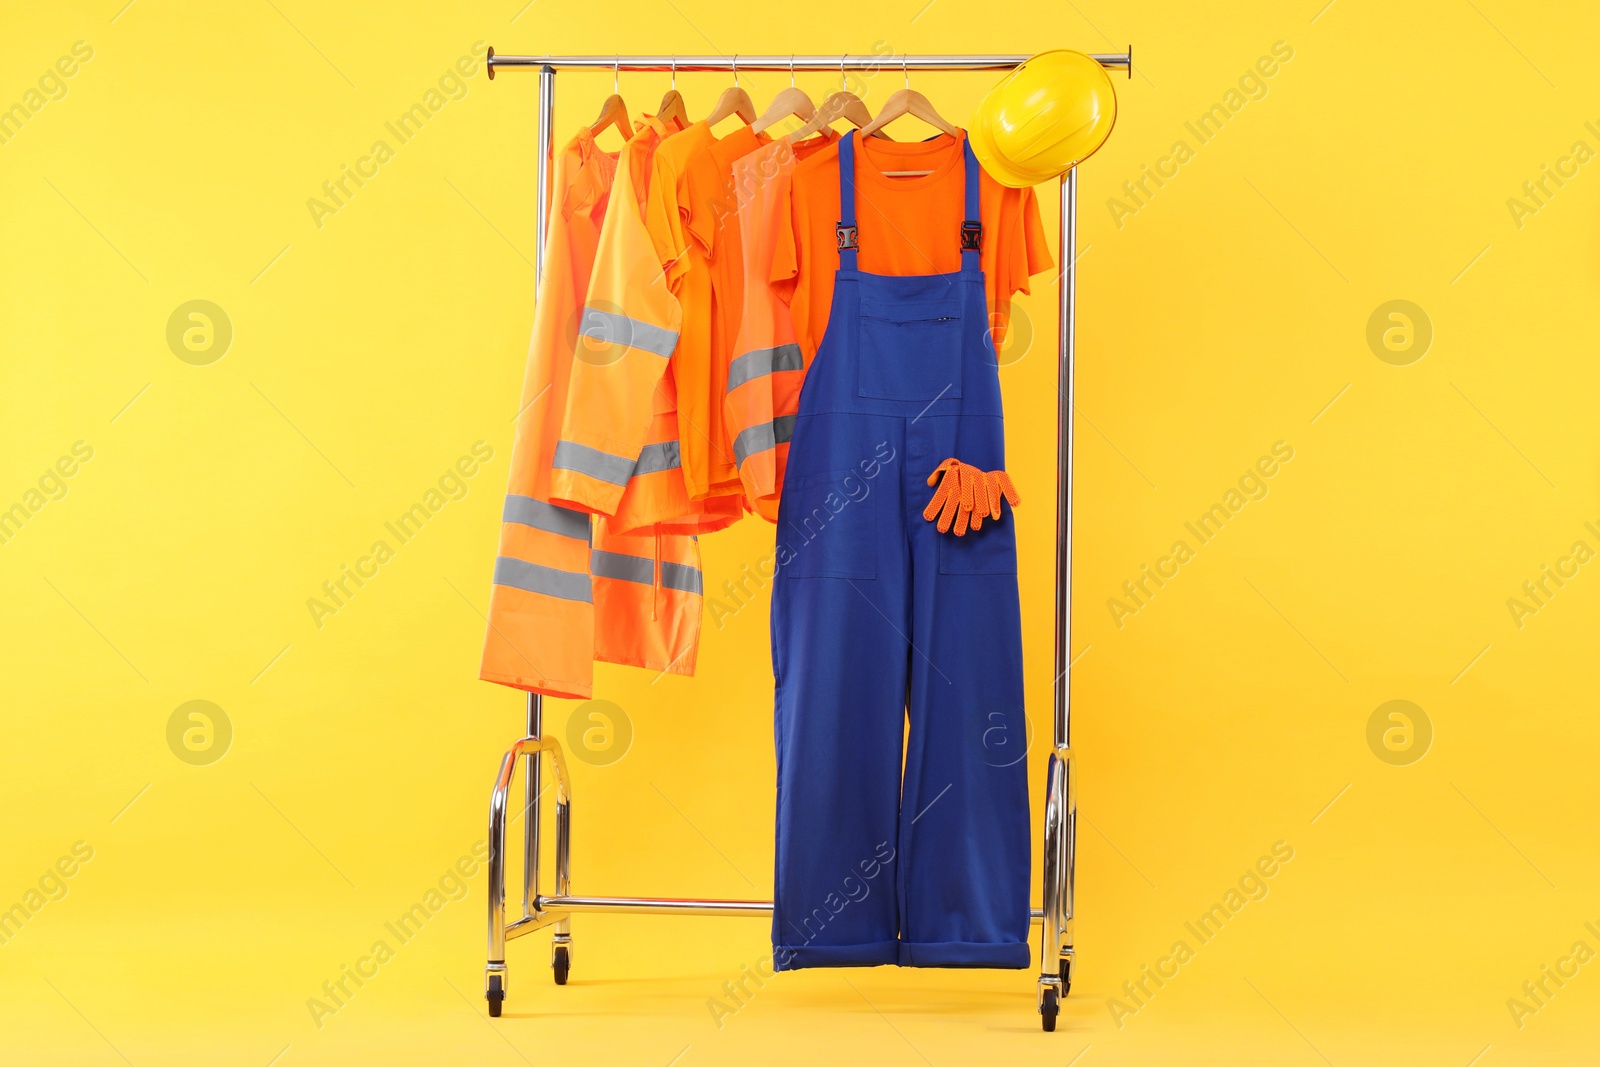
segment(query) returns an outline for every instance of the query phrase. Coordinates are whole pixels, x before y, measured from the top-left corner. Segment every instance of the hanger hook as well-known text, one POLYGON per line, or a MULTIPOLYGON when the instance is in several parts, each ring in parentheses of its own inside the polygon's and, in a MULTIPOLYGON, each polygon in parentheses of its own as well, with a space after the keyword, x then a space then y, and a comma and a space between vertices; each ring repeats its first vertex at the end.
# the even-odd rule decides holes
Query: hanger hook
POLYGON ((903 64, 904 86, 906 90, 909 90, 909 79, 908 54, 903 54, 902 57, 903 64))
POLYGON ((737 62, 739 54, 735 53, 732 58, 732 70, 735 88, 739 87, 737 62))
POLYGON ((614 56, 614 95, 620 95, 620 55, 614 56))
POLYGON ((847 54, 842 54, 840 63, 841 79, 841 91, 845 91, 848 87, 845 71, 845 65, 847 54))
POLYGON ((674 53, 671 60, 671 89, 676 90, 676 57, 674 53))
POLYGON ((795 77, 794 54, 791 54, 791 62, 790 66, 791 76, 791 88, 795 88, 795 77))

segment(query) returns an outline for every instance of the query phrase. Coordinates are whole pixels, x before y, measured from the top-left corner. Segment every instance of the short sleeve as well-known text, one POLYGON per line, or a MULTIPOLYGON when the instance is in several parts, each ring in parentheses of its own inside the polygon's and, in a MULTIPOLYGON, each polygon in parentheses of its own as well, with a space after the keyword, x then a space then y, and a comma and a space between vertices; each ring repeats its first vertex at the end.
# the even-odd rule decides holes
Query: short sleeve
POLYGON ((714 154, 709 150, 697 154, 687 166, 683 182, 684 191, 681 211, 686 219, 686 233, 700 245, 707 255, 711 254, 719 221, 718 168, 714 154))
POLYGON ((794 194, 792 181, 785 187, 773 207, 773 222, 776 232, 769 278, 773 289, 785 303, 792 303, 800 275, 799 255, 800 251, 798 235, 804 233, 804 220, 801 216, 802 203, 794 194))
POLYGON ((1017 230, 1008 261, 1009 296, 1015 292, 1031 293, 1030 282, 1031 276, 1051 269, 1055 265, 1041 221, 1037 197, 1032 187, 1021 190, 1021 203, 1017 230))
POLYGON ((652 164, 652 172, 644 208, 645 225, 658 258, 664 269, 669 282, 676 282, 687 269, 688 234, 678 200, 678 177, 672 169, 664 165, 659 154, 652 164))

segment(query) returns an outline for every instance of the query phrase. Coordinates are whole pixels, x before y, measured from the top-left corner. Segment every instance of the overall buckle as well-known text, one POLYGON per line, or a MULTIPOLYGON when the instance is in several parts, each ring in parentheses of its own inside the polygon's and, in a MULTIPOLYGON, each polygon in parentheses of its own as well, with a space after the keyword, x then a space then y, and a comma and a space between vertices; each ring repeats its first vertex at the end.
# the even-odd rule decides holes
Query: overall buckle
POLYGON ((982 233, 982 225, 980 221, 966 220, 961 224, 961 251, 981 251, 982 233))
POLYGON ((839 251, 858 249, 858 230, 856 225, 845 225, 840 223, 836 225, 836 234, 839 251))

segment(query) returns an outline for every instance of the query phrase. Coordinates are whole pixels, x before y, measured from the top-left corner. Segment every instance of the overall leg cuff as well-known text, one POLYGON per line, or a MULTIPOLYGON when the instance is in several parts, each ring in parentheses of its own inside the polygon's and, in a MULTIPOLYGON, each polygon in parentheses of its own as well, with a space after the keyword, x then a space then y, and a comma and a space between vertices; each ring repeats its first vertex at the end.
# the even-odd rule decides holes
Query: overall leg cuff
POLYGON ((904 942, 899 945, 898 965, 920 967, 964 967, 1020 969, 1029 967, 1032 962, 1032 953, 1027 942, 1001 943, 975 942, 912 943, 904 942))
MULTIPOLYGON (((863 967, 896 964, 899 960, 899 944, 891 940, 857 945, 837 946, 774 946, 774 969, 780 971, 810 967, 863 967)), ((1024 957, 1028 950, 1023 945, 1024 957)))

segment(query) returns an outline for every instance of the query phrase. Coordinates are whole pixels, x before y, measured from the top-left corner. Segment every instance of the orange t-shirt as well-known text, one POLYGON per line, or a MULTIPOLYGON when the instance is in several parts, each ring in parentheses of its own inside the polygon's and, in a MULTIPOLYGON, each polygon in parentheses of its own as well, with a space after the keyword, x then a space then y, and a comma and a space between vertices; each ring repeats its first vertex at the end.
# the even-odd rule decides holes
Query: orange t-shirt
MULTIPOLYGON (((855 189, 860 271, 886 275, 921 275, 957 272, 960 268, 960 228, 964 214, 964 158, 961 138, 941 135, 919 142, 894 142, 857 136, 855 189), (929 170, 926 176, 898 178, 885 175, 884 171, 929 170)), ((797 338, 807 362, 814 357, 827 325, 839 259, 835 229, 840 217, 838 148, 834 144, 797 164, 790 186, 788 226, 780 225, 770 276, 776 289, 789 302, 797 338)), ((981 261, 992 324, 1002 340, 1013 293, 1029 291, 1028 278, 1053 266, 1033 189, 1005 188, 980 169, 981 261)))

